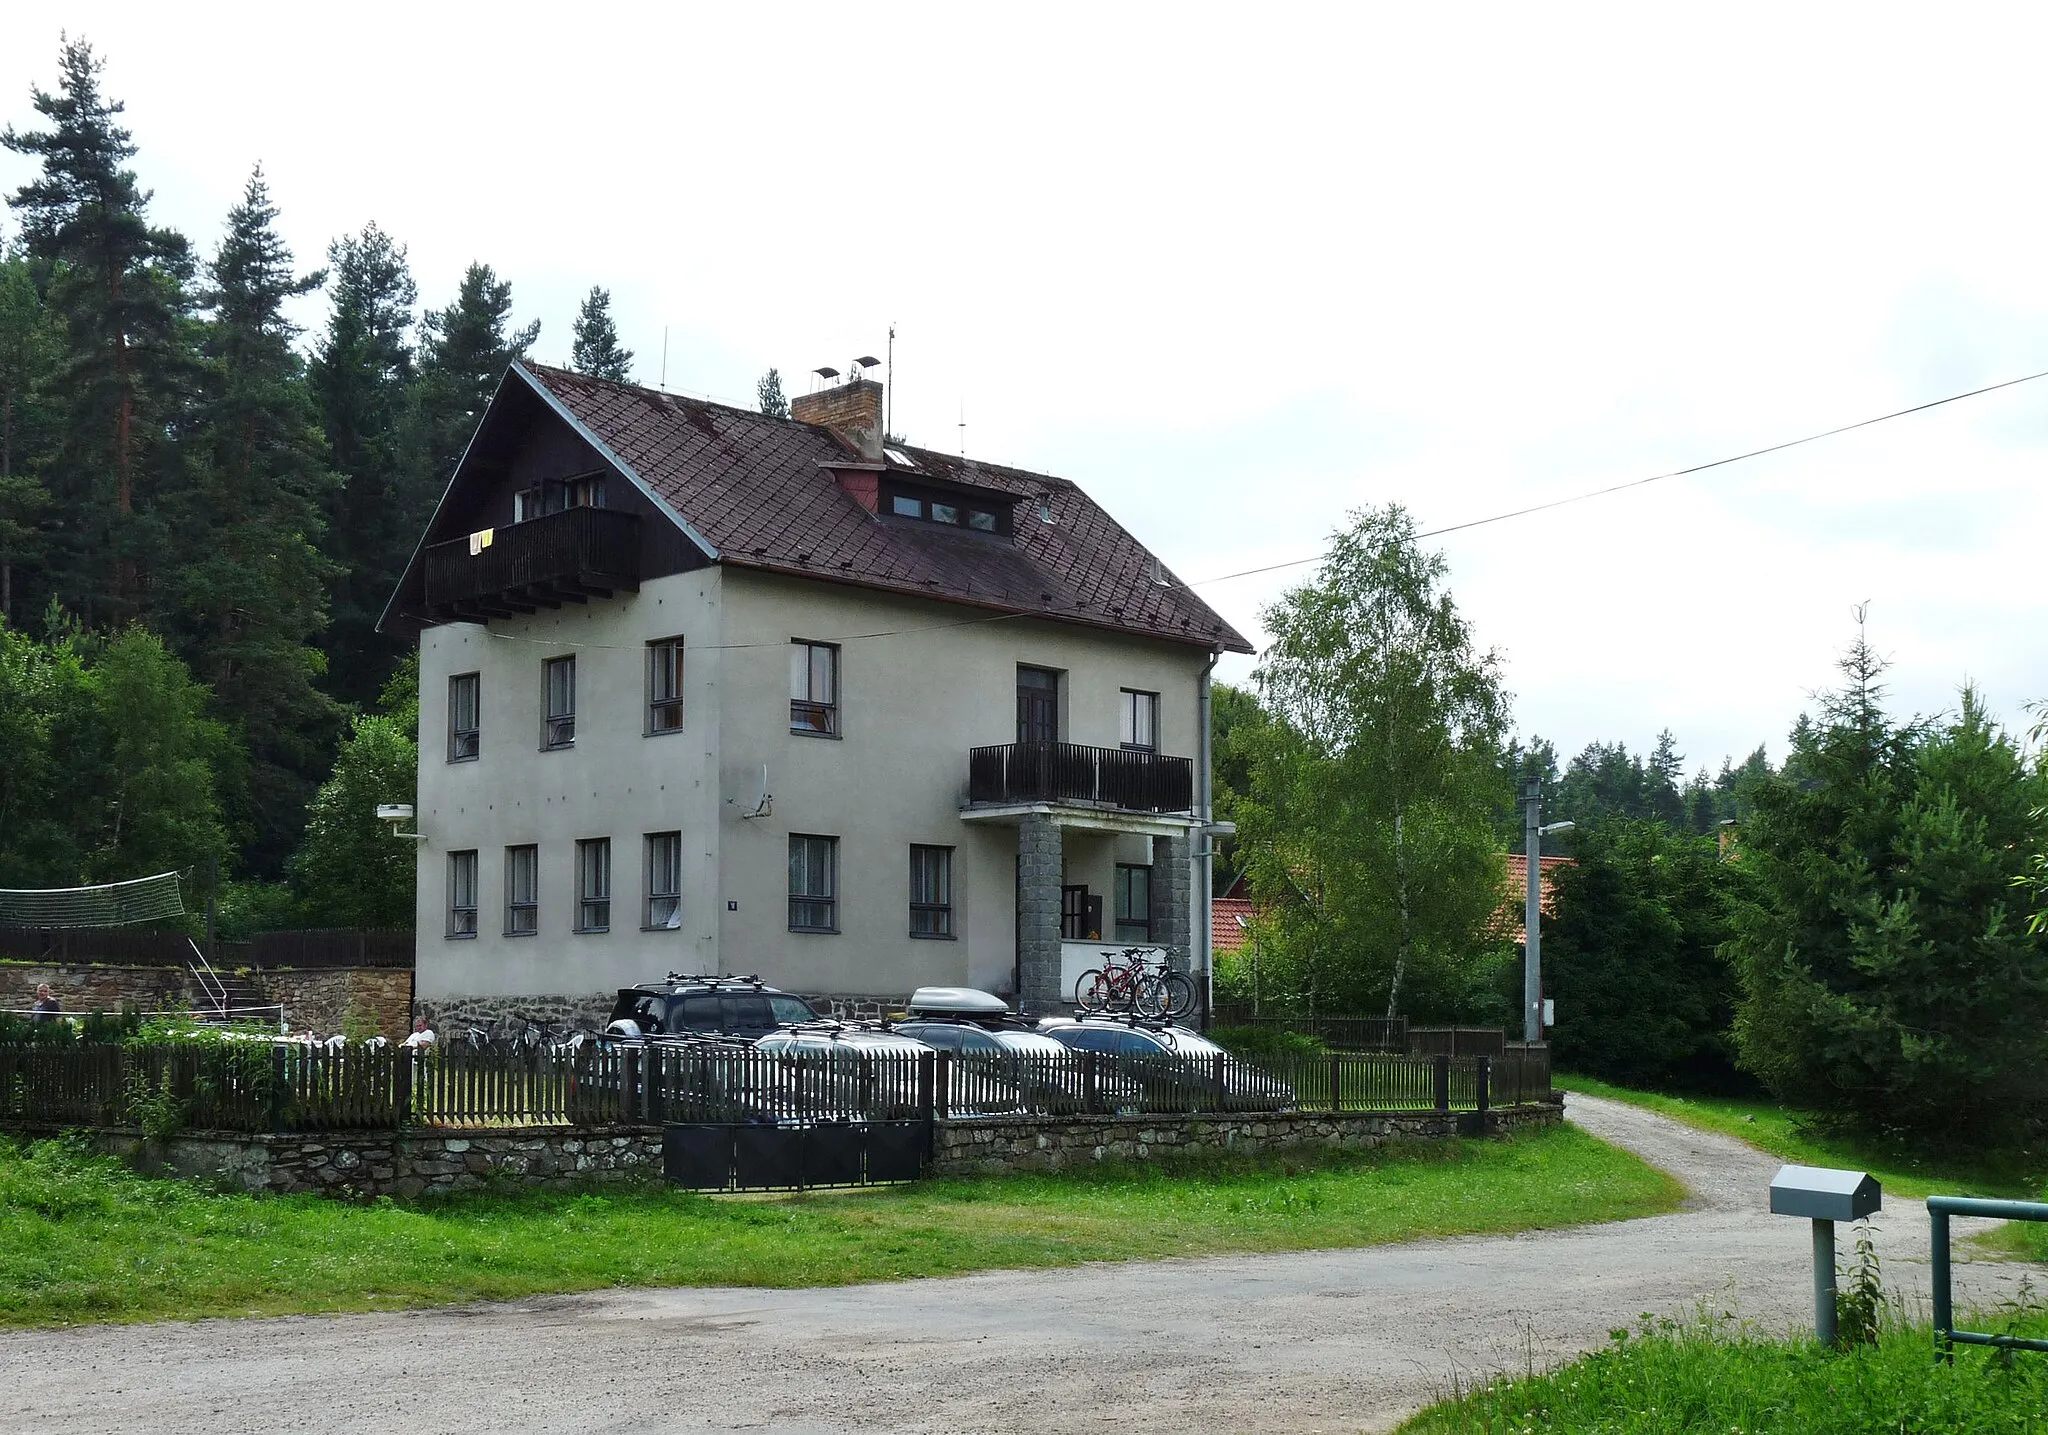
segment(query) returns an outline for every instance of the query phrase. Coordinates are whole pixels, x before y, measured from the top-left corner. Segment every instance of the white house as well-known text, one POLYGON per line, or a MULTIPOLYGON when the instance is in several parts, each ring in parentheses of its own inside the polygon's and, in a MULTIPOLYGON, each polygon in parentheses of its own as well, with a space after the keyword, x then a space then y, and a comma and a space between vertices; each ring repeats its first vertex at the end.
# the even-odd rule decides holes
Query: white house
POLYGON ((1250 651, 1242 638, 1071 482, 883 441, 881 384, 858 378, 797 399, 787 420, 536 366, 514 365, 491 403, 382 621, 421 641, 417 999, 429 1011, 598 1013, 618 987, 676 972, 758 973, 777 986, 862 1008, 928 984, 973 984, 1051 1007, 1107 946, 1158 944, 1198 971, 1206 965, 1208 883, 1202 871, 1207 676, 1219 651, 1250 651))

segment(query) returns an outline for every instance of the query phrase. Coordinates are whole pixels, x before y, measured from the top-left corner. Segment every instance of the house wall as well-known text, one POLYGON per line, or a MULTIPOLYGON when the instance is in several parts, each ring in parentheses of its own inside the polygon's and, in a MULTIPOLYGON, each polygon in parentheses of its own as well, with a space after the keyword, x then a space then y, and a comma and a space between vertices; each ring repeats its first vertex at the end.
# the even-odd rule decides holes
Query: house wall
MULTIPOLYGON (((723 897, 739 908, 718 913, 728 969, 759 972, 782 985, 831 992, 906 993, 918 985, 963 983, 1007 994, 1014 990, 1017 829, 962 822, 969 748, 1016 740, 1015 669, 1021 663, 1062 670, 1063 738, 1104 748, 1118 745, 1118 692, 1127 686, 1161 693, 1161 752, 1191 757, 1196 753, 1197 689, 1206 654, 1188 647, 1032 620, 987 621, 974 609, 738 570, 726 570, 724 615, 726 643, 743 645, 725 653, 721 769, 728 793, 755 794, 765 762, 774 799, 772 816, 742 822, 727 814, 723 897), (840 652, 840 736, 825 739, 788 731, 789 639, 831 640, 897 629, 903 635, 843 642, 840 652), (792 833, 840 837, 840 931, 833 936, 787 931, 787 849, 792 833), (911 844, 952 845, 956 941, 936 941, 908 936, 908 850, 911 844)), ((1109 900, 1116 852, 1132 840, 1070 830, 1065 835, 1067 881, 1082 881, 1109 900)))
MULTIPOLYGON (((1022 663, 1063 671, 1063 737, 1078 743, 1116 747, 1120 688, 1159 691, 1162 753, 1196 755, 1198 683, 1207 654, 1193 647, 1032 620, 974 621, 991 616, 972 608, 721 566, 650 581, 636 594, 506 621, 433 627, 422 636, 418 999, 440 1009, 460 999, 598 993, 679 970, 754 973, 796 992, 900 997, 922 984, 970 984, 1009 994, 1014 989, 1017 829, 962 822, 969 748, 1015 740, 1015 668, 1022 663), (787 853, 791 833, 839 837, 839 932, 827 935, 787 930, 787 853), (838 737, 820 738, 788 730, 791 639, 841 642, 838 737), (908 930, 909 845, 952 846, 955 940, 912 939, 908 930), (640 931, 643 833, 684 832, 683 929, 640 931), (685 725, 679 734, 644 737, 644 642, 676 634, 685 636, 685 725), (605 934, 574 934, 574 840, 597 835, 613 838, 613 924, 605 934), (569 751, 541 751, 541 662, 572 651, 578 656, 577 742, 569 751), (540 844, 539 935, 504 937, 504 846, 540 844), (481 674, 481 758, 446 762, 447 677, 471 670, 481 674), (478 850, 479 936, 445 938, 448 852, 478 850), (773 810, 752 818, 765 766, 773 810)), ((1140 859, 1146 839, 1068 832, 1067 878, 1102 894, 1111 921, 1114 862, 1140 859)))
POLYGON ((718 777, 720 570, 711 568, 646 582, 638 593, 484 625, 450 623, 422 633, 421 754, 418 802, 418 998, 439 1008, 450 998, 598 993, 680 970, 717 971, 717 866, 722 795, 718 777), (682 928, 642 932, 645 833, 683 833, 682 928), (683 727, 674 733, 646 734, 645 642, 678 634, 685 639, 683 727), (575 933, 575 842, 596 836, 612 839, 612 923, 605 933, 575 933), (569 653, 577 658, 577 733, 571 749, 542 750, 544 660, 569 653), (538 933, 505 936, 505 846, 528 843, 539 845, 538 933), (448 678, 471 670, 480 674, 480 755, 475 761, 447 762, 448 678), (467 940, 446 937, 448 855, 463 848, 478 851, 478 936, 467 940))

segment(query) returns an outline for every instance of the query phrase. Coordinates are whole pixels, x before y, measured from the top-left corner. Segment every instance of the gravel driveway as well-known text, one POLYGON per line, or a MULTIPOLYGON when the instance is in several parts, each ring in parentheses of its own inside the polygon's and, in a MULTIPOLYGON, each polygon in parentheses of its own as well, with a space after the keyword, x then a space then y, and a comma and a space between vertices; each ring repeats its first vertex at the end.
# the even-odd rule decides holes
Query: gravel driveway
MULTIPOLYGON (((1765 1190, 1778 1162, 1746 1146, 1625 1105, 1571 1096, 1570 1119, 1680 1177, 1694 1193, 1683 1213, 1603 1226, 1340 1251, 1098 1266, 817 1290, 682 1289, 603 1293, 412 1313, 100 1327, 0 1334, 0 1425, 39 1432, 390 1432, 919 1431, 1339 1431, 1385 1429, 1459 1380, 1587 1350, 1640 1312, 1683 1313, 1702 1300, 1780 1329, 1811 1320, 1807 1224, 1765 1214, 1765 1190)), ((1920 1203, 1896 1200, 1875 1224, 1888 1285, 1925 1296, 1927 1221, 1920 1203)), ((2027 1267, 1985 1261, 1959 1269, 1979 1299, 2009 1292, 2027 1267)))

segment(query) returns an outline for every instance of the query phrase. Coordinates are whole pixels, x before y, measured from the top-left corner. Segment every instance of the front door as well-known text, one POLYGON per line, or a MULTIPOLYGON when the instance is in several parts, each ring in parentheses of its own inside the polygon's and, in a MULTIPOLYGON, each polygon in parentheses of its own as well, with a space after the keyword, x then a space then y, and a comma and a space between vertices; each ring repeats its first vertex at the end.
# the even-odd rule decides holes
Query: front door
POLYGON ((1053 743, 1059 741, 1058 690, 1059 675, 1056 671, 1020 665, 1017 670, 1017 742, 1022 743, 1053 743))

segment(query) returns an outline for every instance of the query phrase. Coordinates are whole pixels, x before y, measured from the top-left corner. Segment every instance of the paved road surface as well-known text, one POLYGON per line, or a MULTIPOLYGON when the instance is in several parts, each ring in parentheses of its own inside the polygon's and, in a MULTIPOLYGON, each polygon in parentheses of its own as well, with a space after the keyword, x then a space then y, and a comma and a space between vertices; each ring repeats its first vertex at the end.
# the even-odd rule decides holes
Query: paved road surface
MULTIPOLYGON (((1352 1251, 1198 1259, 817 1290, 685 1289, 606 1293, 415 1313, 124 1326, 0 1334, 0 1429, 71 1435, 81 1432, 431 1432, 904 1431, 1344 1431, 1385 1429, 1459 1379, 1593 1348, 1639 1312, 1682 1313, 1703 1300, 1779 1329, 1811 1320, 1807 1224, 1765 1214, 1765 1189, 1777 1161, 1746 1146, 1627 1106, 1572 1096, 1570 1119, 1682 1178, 1694 1195, 1682 1214, 1574 1230, 1425 1242, 1352 1251)), ((1926 1292, 1926 1217, 1919 1203, 1896 1200, 1877 1224, 1888 1284, 1926 1292)), ((1962 1269, 1980 1296, 2011 1290, 2025 1268, 1986 1262, 1962 1269)))

